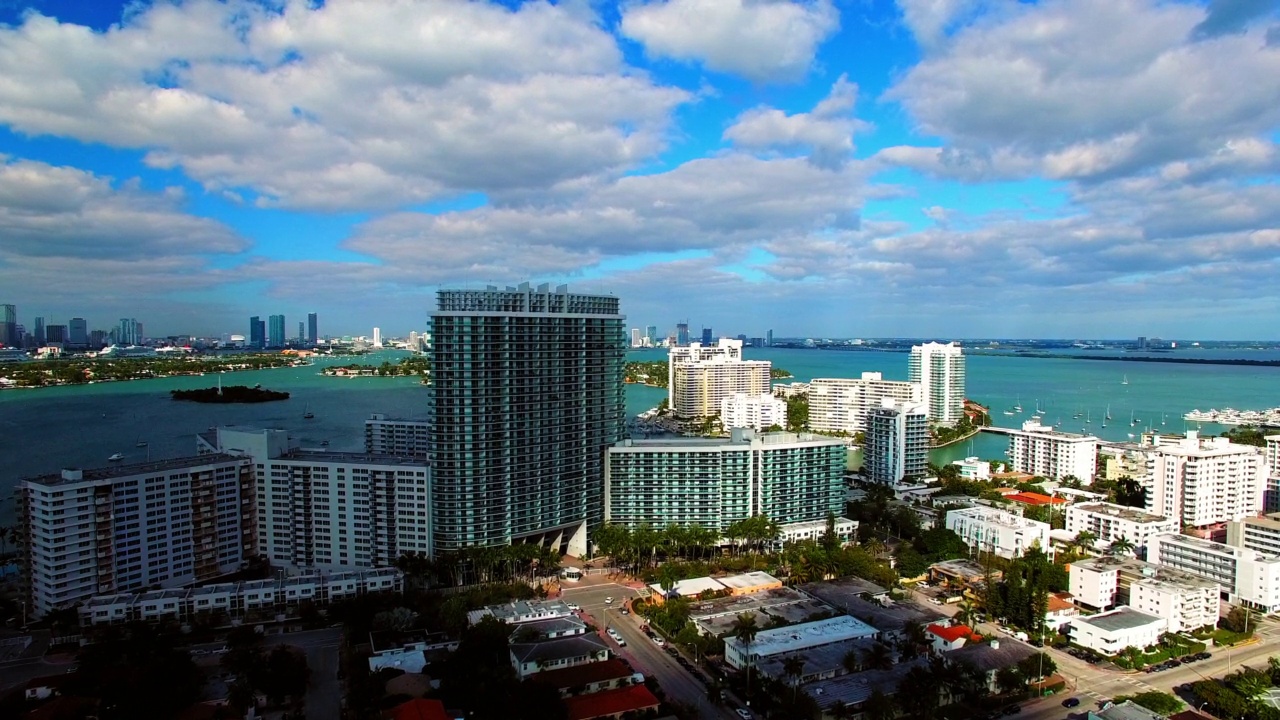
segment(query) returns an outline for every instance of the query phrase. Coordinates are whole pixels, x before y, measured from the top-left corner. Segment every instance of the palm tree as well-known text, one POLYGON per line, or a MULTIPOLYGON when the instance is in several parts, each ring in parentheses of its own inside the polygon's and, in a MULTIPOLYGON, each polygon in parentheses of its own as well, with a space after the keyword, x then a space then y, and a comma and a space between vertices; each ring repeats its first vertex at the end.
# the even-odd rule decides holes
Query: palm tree
POLYGON ((796 700, 796 694, 798 690, 799 680, 803 673, 805 665, 805 660, 800 655, 792 655, 783 659, 783 672, 792 679, 791 683, 793 691, 793 704, 796 700))
POLYGON ((1076 535, 1071 544, 1076 551, 1082 554, 1092 550, 1098 538, 1096 534, 1086 530, 1082 530, 1076 535))
POLYGON ((1106 551, 1108 555, 1128 554, 1133 552, 1135 548, 1134 543, 1123 536, 1121 536, 1110 543, 1106 551))
POLYGON ((868 668, 880 670, 887 670, 892 666, 893 658, 892 649, 887 645, 878 641, 865 650, 863 660, 863 664, 868 668))
POLYGON ((876 688, 862 705, 862 709, 866 720, 892 720, 897 717, 897 708, 892 698, 876 688))
POLYGON ((759 630, 754 613, 747 612, 738 615, 731 629, 731 634, 737 637, 744 644, 744 662, 746 669, 746 679, 747 695, 750 696, 750 680, 752 663, 750 652, 750 647, 759 630))
POLYGON ((955 616, 956 620, 963 623, 972 630, 976 627, 977 621, 977 611, 975 605, 967 595, 962 597, 958 610, 955 616))

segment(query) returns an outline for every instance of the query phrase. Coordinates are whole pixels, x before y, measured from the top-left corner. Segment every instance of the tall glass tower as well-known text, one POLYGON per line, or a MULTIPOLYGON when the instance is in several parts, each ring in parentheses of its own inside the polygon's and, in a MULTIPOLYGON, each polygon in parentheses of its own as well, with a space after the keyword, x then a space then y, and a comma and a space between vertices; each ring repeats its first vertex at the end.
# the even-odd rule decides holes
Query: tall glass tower
POLYGON ((587 533, 602 524, 605 450, 625 436, 625 403, 623 380, 626 342, 624 320, 617 297, 570 294, 566 286, 533 288, 527 283, 516 288, 438 291, 438 308, 431 321, 433 495, 432 520, 435 551, 534 541, 579 556, 587 550, 587 533))

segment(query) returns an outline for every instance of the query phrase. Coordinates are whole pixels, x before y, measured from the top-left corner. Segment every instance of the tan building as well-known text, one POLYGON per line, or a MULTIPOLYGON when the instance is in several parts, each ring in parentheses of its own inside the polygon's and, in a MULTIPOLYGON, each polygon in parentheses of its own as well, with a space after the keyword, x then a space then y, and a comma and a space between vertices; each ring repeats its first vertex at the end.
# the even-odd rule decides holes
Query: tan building
POLYGON ((674 347, 669 350, 668 384, 670 409, 679 417, 706 417, 716 415, 721 412, 723 400, 739 394, 754 396, 769 394, 771 386, 771 363, 767 361, 749 361, 742 358, 742 341, 733 339, 720 339, 716 346, 704 346, 699 343, 693 343, 686 347, 674 347))

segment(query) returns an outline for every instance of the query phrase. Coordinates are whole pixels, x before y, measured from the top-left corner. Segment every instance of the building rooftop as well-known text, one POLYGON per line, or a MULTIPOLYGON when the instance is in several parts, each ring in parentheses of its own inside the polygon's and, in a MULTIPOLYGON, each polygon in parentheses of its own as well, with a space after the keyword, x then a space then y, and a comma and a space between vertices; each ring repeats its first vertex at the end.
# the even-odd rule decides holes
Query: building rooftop
POLYGON ((948 657, 954 660, 967 662, 980 671, 989 672, 1013 665, 1037 652, 1031 645, 1006 637, 984 643, 970 643, 948 655, 948 657))
MULTIPOLYGON (((748 590, 765 586, 780 586, 782 581, 763 571, 755 571, 727 577, 719 578, 718 581, 726 587, 732 590, 748 590)), ((825 527, 825 521, 820 521, 825 527)))
MULTIPOLYGON (((762 657, 787 652, 797 651, 830 643, 854 638, 875 636, 880 631, 856 618, 848 616, 840 616, 834 618, 768 630, 759 631, 751 644, 751 653, 762 657)), ((726 642, 739 643, 737 637, 726 638, 726 642)))
POLYGON ((1042 526, 1047 528, 1047 524, 997 509, 978 506, 947 511, 948 517, 954 515, 972 518, 988 523, 1012 528, 1034 528, 1042 526))
POLYGON ((406 456, 370 454, 359 452, 333 452, 317 449, 294 449, 282 454, 277 458, 272 458, 271 461, 294 460, 317 462, 348 463, 363 465, 411 466, 421 467, 427 464, 425 456, 406 456))
MULTIPOLYGON (((844 673, 844 659, 852 650, 860 657, 877 642, 874 638, 866 637, 848 640, 808 649, 798 656, 803 658, 805 665, 803 671, 803 676, 812 676, 833 672, 844 673)), ((776 655, 759 660, 756 665, 758 672, 771 678, 788 680, 785 676, 784 664, 790 655, 776 655)))
POLYGON ((632 676, 634 672, 626 663, 615 657, 608 660, 541 672, 537 676, 538 681, 559 689, 575 687, 632 676))
POLYGON ((1135 610, 1127 606, 1122 606, 1113 610, 1089 616, 1077 617, 1072 623, 1090 625, 1104 631, 1111 632, 1142 627, 1155 622, 1161 622, 1162 618, 1135 610))
POLYGON ((566 698, 565 702, 568 720, 589 720, 600 717, 616 717, 628 713, 638 712, 650 708, 655 708, 661 703, 645 685, 633 685, 627 687, 614 689, 566 698))
POLYGON ((584 634, 530 643, 518 643, 510 645, 510 652, 518 660, 523 663, 527 662, 550 661, 582 657, 603 651, 608 652, 610 647, 596 634, 584 634))
POLYGON ((446 712, 442 702, 434 699, 415 698, 394 707, 385 714, 388 720, 448 720, 449 716, 446 712))
POLYGON ((1127 699, 1126 701, 1092 713, 1098 717, 1108 720, 1164 720, 1164 716, 1158 714, 1127 699))
POLYGON ((1167 542, 1179 544, 1206 552, 1227 554, 1237 557, 1247 556, 1259 561, 1280 563, 1280 556, 1270 555, 1255 550, 1230 545, 1184 534, 1167 533, 1152 536, 1152 542, 1158 538, 1161 543, 1167 542))
POLYGON ((166 472, 173 470, 230 462, 247 462, 248 459, 226 454, 209 454, 132 464, 116 465, 90 469, 80 469, 70 468, 57 473, 25 478, 22 482, 52 486, 64 485, 101 480, 105 480, 136 475, 166 472), (75 477, 72 473, 79 473, 79 477, 75 477))
POLYGON ((1164 522, 1168 520, 1166 517, 1147 512, 1139 508, 1125 506, 1103 502, 1088 502, 1075 505, 1072 509, 1085 511, 1138 523, 1164 522))
POLYGON ((968 639, 981 640, 981 636, 976 634, 963 624, 948 626, 944 626, 935 624, 931 624, 926 627, 927 632, 948 642, 952 643, 962 638, 968 639))
POLYGON ((1053 504, 1066 504, 1067 500, 1033 492, 1018 492, 1004 496, 1006 500, 1034 506, 1053 504))
POLYGON ((983 566, 976 562, 965 559, 952 559, 937 562, 930 565, 930 570, 961 579, 985 578, 985 573, 983 566))
MULTIPOLYGON (((720 580, 708 577, 679 580, 668 592, 668 596, 695 597, 707 591, 717 592, 727 589, 720 580)), ((661 584, 655 583, 649 586, 651 590, 660 595, 662 595, 661 584)))

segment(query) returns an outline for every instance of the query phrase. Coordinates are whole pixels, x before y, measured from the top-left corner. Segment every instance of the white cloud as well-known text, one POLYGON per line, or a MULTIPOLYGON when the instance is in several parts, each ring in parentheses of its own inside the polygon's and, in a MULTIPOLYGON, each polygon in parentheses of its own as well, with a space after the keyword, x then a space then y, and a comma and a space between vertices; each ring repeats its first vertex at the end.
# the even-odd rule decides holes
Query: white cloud
POLYGON ((839 28, 839 13, 829 0, 657 0, 623 7, 621 34, 643 43, 648 55, 682 61, 700 61, 713 70, 737 74, 758 82, 792 81, 801 78, 811 66, 818 46, 839 28))
POLYGON ((211 190, 254 196, 259 204, 326 210, 393 207, 471 191, 503 195, 599 175, 612 175, 643 162, 663 148, 672 109, 691 97, 683 90, 660 86, 625 65, 612 37, 579 11, 539 2, 524 3, 516 11, 484 3, 443 0, 433 2, 336 0, 319 7, 295 0, 276 12, 252 2, 196 0, 178 5, 159 4, 131 15, 121 24, 101 33, 33 14, 17 27, 0 28, 0 120, 23 133, 56 135, 148 151, 147 161, 157 167, 178 167, 211 190))
POLYGON ((858 87, 842 75, 833 86, 830 94, 809 113, 787 114, 775 108, 761 107, 743 113, 724 133, 724 138, 743 148, 762 149, 777 149, 783 151, 809 151, 812 162, 822 167, 836 169, 849 158, 854 150, 853 133, 857 130, 868 126, 853 115, 858 93, 858 87))
MULTIPOLYGON (((1004 165, 1039 170, 1054 177, 1095 179, 1113 177, 1216 152, 1227 141, 1266 136, 1280 123, 1280 53, 1266 44, 1261 23, 1244 24, 1240 32, 1196 41, 1190 36, 1207 15, 1204 7, 1148 0, 1051 0, 1038 4, 1004 4, 955 31, 949 41, 909 70, 886 97, 901 101, 926 134, 940 136, 955 151, 978 157, 1016 156, 1024 159, 1004 165)), ((1001 164, 993 164, 990 176, 1000 177, 1001 164)))
POLYGON ((981 0, 896 0, 905 22, 919 42, 926 46, 932 46, 942 39, 948 29, 981 4, 981 0))

